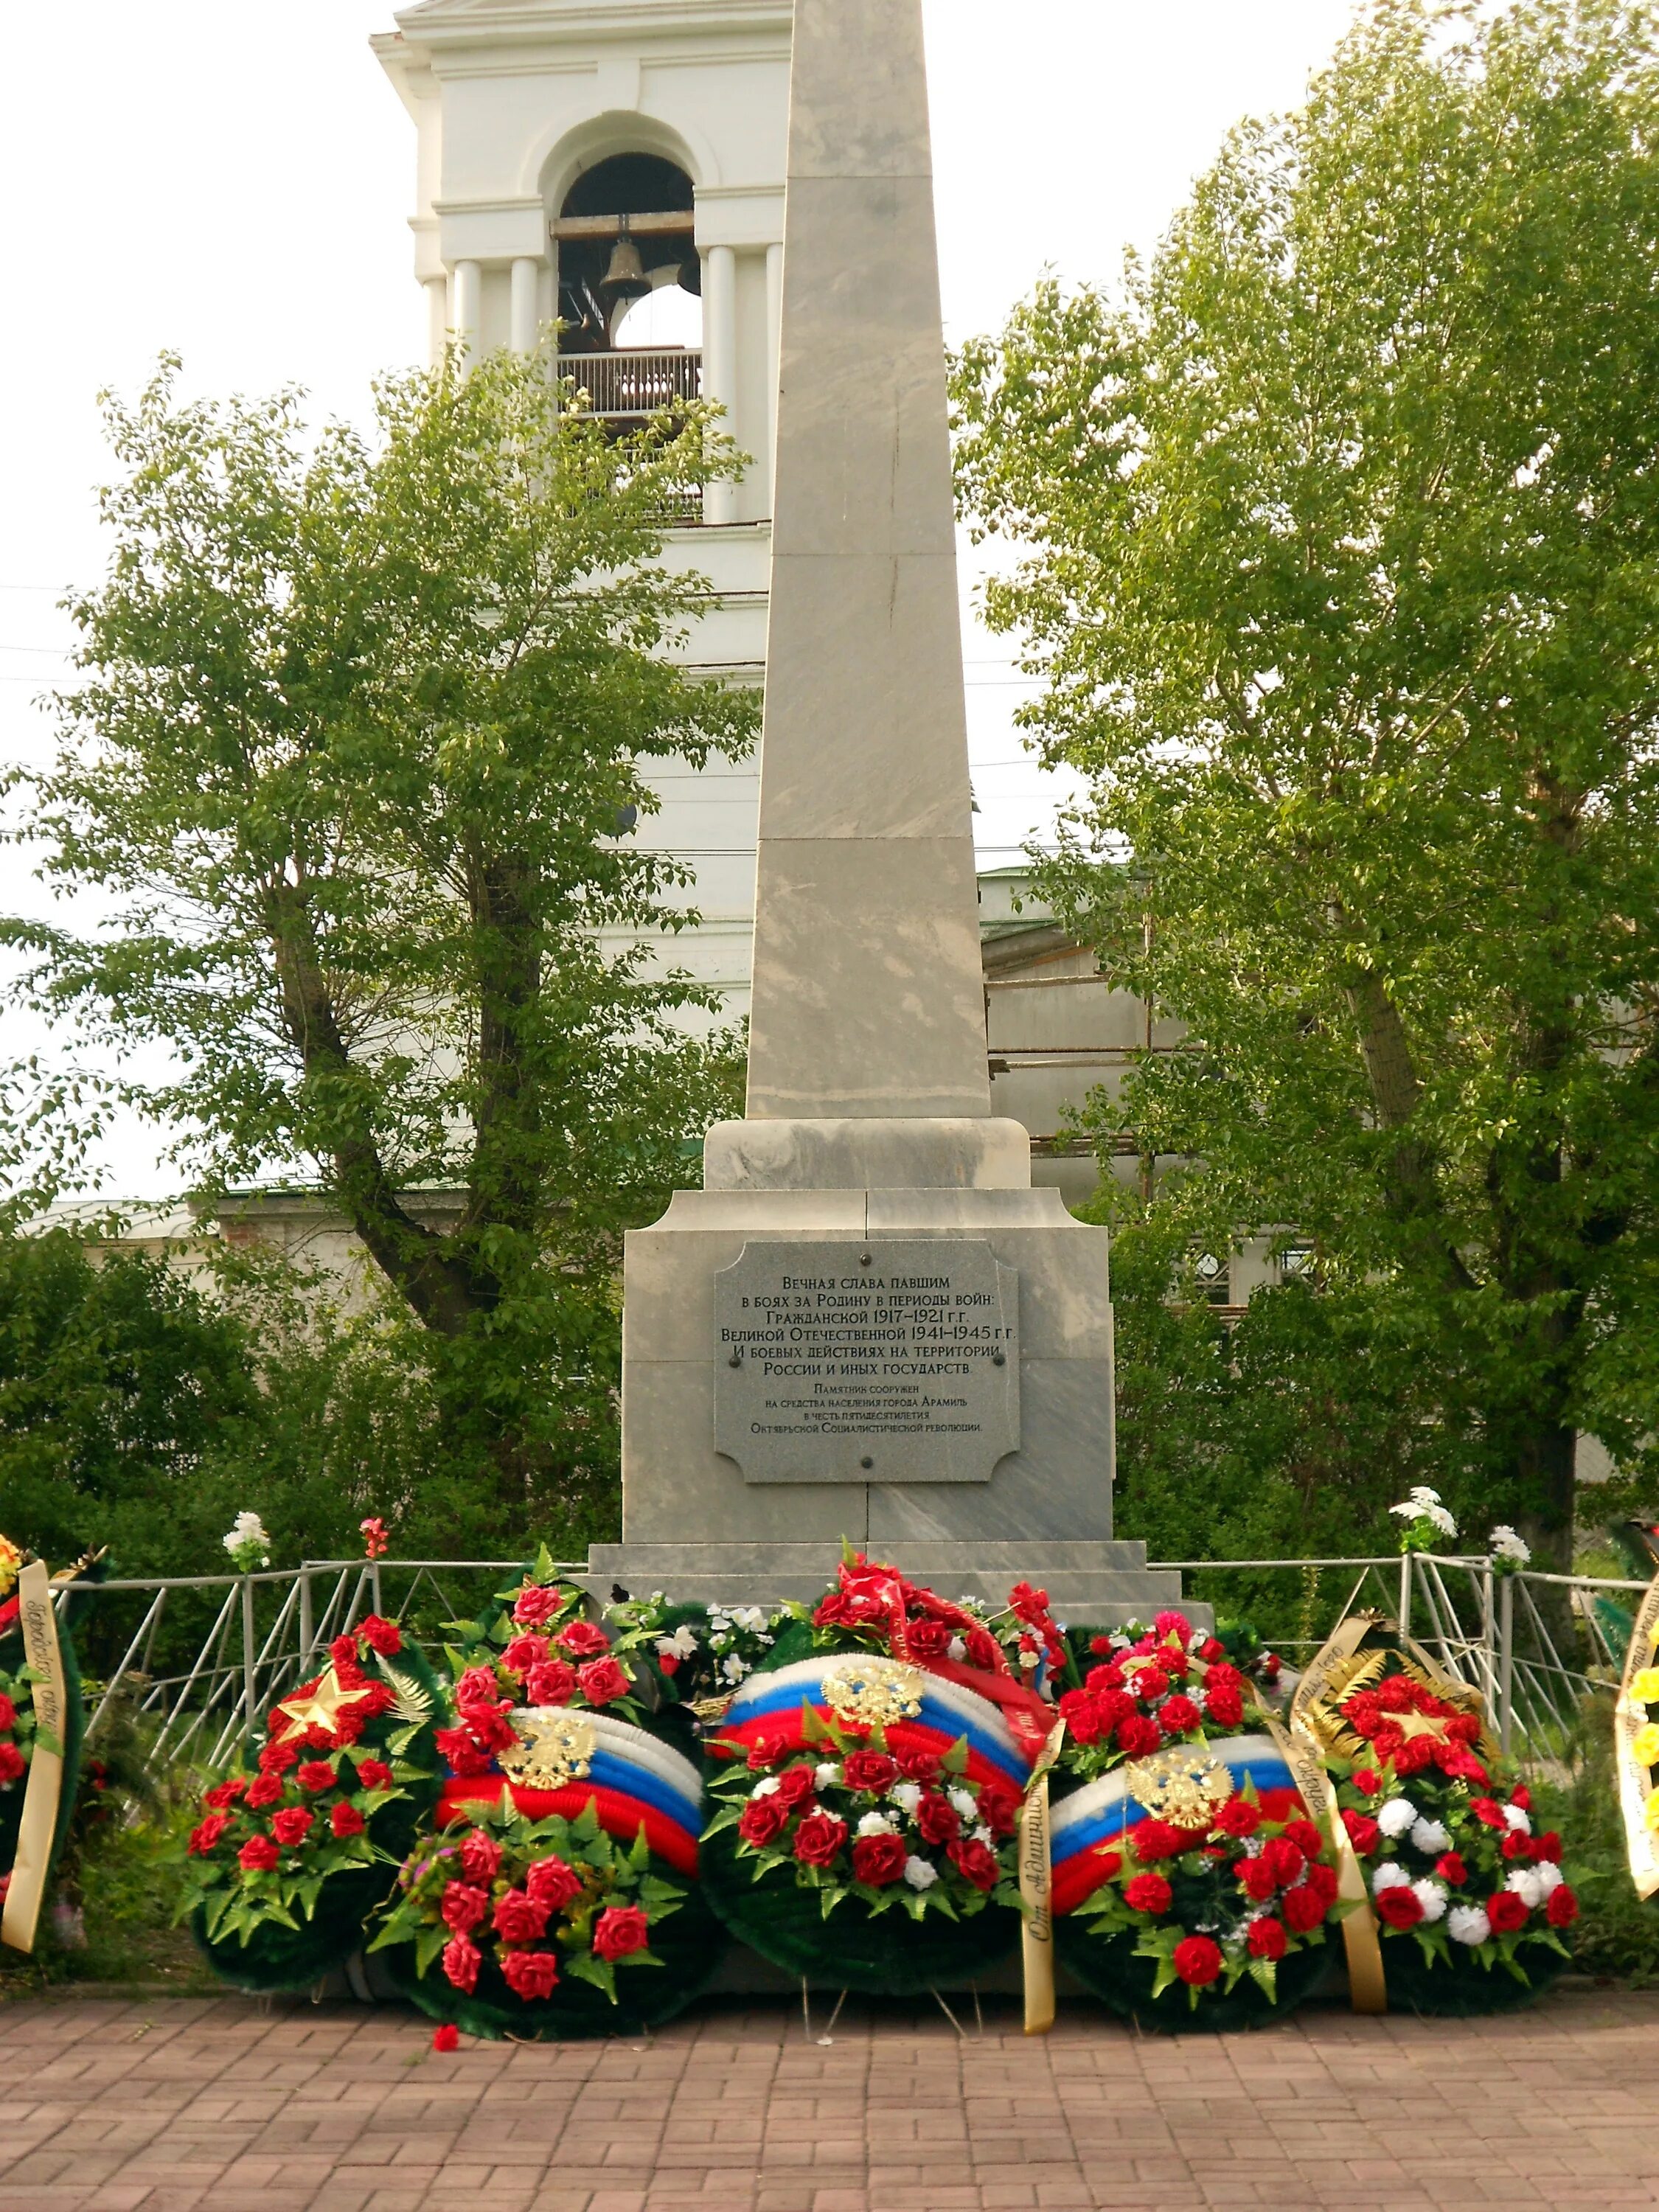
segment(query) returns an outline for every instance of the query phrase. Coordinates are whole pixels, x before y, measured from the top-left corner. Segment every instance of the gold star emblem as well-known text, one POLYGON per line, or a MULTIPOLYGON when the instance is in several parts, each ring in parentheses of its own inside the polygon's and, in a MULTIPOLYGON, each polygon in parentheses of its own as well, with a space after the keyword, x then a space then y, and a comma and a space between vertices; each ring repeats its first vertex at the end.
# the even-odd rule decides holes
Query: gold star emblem
POLYGON ((295 1729, 301 1732, 314 1727, 333 1731, 341 1711, 369 1695, 372 1686, 367 1684, 350 1692, 341 1688, 335 1668, 331 1663, 311 1692, 301 1692, 278 1705, 275 1711, 289 1720, 295 1729))

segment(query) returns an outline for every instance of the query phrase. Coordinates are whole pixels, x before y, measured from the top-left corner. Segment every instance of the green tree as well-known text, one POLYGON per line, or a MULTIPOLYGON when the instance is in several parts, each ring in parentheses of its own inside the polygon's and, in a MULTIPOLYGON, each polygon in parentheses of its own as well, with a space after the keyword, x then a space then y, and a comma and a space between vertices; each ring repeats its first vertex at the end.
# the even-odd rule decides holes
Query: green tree
POLYGON ((1091 788, 1047 887, 1100 947, 1106 970, 1186 1024, 1186 1048, 1138 1066, 1118 1107, 1096 1098, 1095 1125, 1128 1121, 1143 1151, 1202 1163, 1161 1184, 1153 1218, 1207 1241, 1287 1223, 1316 1237, 1325 1281, 1370 1301, 1378 1370, 1458 1439, 1463 1508, 1515 1521, 1559 1561, 1571 1545, 1576 1429, 1592 1428, 1648 1479, 1659 1395, 1654 1323, 1659 1178, 1659 69, 1650 9, 1616 0, 1524 0, 1501 11, 1386 0, 1367 9, 1296 116, 1237 131, 1147 267, 1130 264, 1121 296, 1042 283, 997 340, 971 345, 958 368, 962 492, 980 527, 1022 543, 1023 562, 988 595, 993 621, 1024 631, 1048 693, 1028 717, 1048 759, 1084 771, 1091 788))
POLYGON ((104 586, 75 600, 82 682, 63 699, 64 750, 49 773, 17 775, 49 882, 100 889, 112 918, 93 937, 14 921, 3 938, 33 956, 21 990, 103 1057, 164 1046, 170 1073, 123 1094, 178 1133, 176 1152, 204 1191, 297 1172, 342 1209, 420 1330, 443 1419, 434 1485, 473 1484, 503 1539, 546 1511, 608 1511, 614 1476, 619 1233, 684 1178, 683 1146, 725 1107, 732 1041, 711 1029, 694 1041, 682 1018, 708 1002, 683 975, 653 963, 645 938, 691 921, 683 865, 618 833, 655 804, 641 770, 658 759, 735 754, 752 740, 753 697, 690 675, 672 655, 708 586, 660 561, 665 526, 691 489, 738 460, 699 410, 615 437, 557 390, 544 361, 508 356, 380 382, 373 443, 338 423, 307 438, 294 392, 261 402, 184 403, 168 362, 132 407, 106 402, 120 477, 101 496, 116 547, 104 586), (435 1186, 460 1198, 438 1222, 407 1196, 435 1186))

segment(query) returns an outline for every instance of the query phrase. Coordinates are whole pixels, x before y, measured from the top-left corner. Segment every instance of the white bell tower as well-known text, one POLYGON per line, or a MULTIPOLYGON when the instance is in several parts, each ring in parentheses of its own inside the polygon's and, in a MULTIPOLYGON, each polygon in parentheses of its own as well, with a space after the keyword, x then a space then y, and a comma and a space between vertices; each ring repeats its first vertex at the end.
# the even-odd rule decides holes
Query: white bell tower
MULTIPOLYGON (((764 665, 769 572, 793 0, 418 0, 373 46, 417 127, 414 272, 427 291, 433 357, 453 337, 471 349, 530 349, 556 317, 562 373, 576 376, 599 411, 623 422, 685 396, 715 399, 750 465, 741 483, 712 487, 669 538, 666 559, 711 579, 716 599, 687 647, 693 664, 759 682, 764 665)), ((641 841, 684 854, 695 868, 701 928, 672 939, 666 957, 720 989, 730 1018, 748 1012, 759 773, 753 762, 695 774, 679 762, 659 764, 662 811, 638 825, 641 841)))

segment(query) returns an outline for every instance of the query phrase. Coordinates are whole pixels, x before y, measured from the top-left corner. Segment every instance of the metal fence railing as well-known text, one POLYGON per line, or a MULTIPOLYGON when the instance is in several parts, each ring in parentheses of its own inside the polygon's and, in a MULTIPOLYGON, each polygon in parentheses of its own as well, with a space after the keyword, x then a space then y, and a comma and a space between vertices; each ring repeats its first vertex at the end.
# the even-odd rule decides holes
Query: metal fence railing
MULTIPOLYGON (((278 1697, 317 1671, 331 1642, 371 1611, 398 1620, 417 1644, 441 1646, 446 1623, 469 1617, 521 1561, 307 1560, 295 1570, 62 1585, 60 1606, 75 1605, 94 1735, 118 1704, 143 1723, 151 1765, 222 1765, 278 1697)), ((1292 1631, 1267 1638, 1291 1668, 1306 1662, 1339 1620, 1358 1607, 1397 1620, 1449 1673, 1481 1691, 1504 1748, 1534 1765, 1563 1758, 1584 1699, 1617 1686, 1635 1603, 1646 1585, 1636 1581, 1502 1570, 1486 1556, 1419 1554, 1315 1559, 1161 1562, 1187 1577, 1189 1597, 1234 1614, 1275 1591, 1275 1578, 1296 1577, 1271 1613, 1292 1631)), ((564 1562, 558 1571, 580 1576, 584 1564, 564 1562)))
POLYGON ((586 392, 592 413, 611 419, 641 419, 697 399, 702 391, 702 353, 697 349, 638 349, 561 356, 556 370, 562 379, 573 380, 579 392, 586 392))

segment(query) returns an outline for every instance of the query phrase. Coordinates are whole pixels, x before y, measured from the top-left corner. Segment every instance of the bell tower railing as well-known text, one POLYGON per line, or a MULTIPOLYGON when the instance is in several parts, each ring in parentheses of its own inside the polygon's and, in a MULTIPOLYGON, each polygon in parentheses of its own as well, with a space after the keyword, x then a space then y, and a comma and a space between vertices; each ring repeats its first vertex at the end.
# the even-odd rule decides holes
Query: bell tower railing
POLYGON ((580 353, 559 356, 556 371, 562 380, 573 380, 594 414, 615 421, 641 419, 698 398, 702 392, 702 350, 672 347, 580 353))

